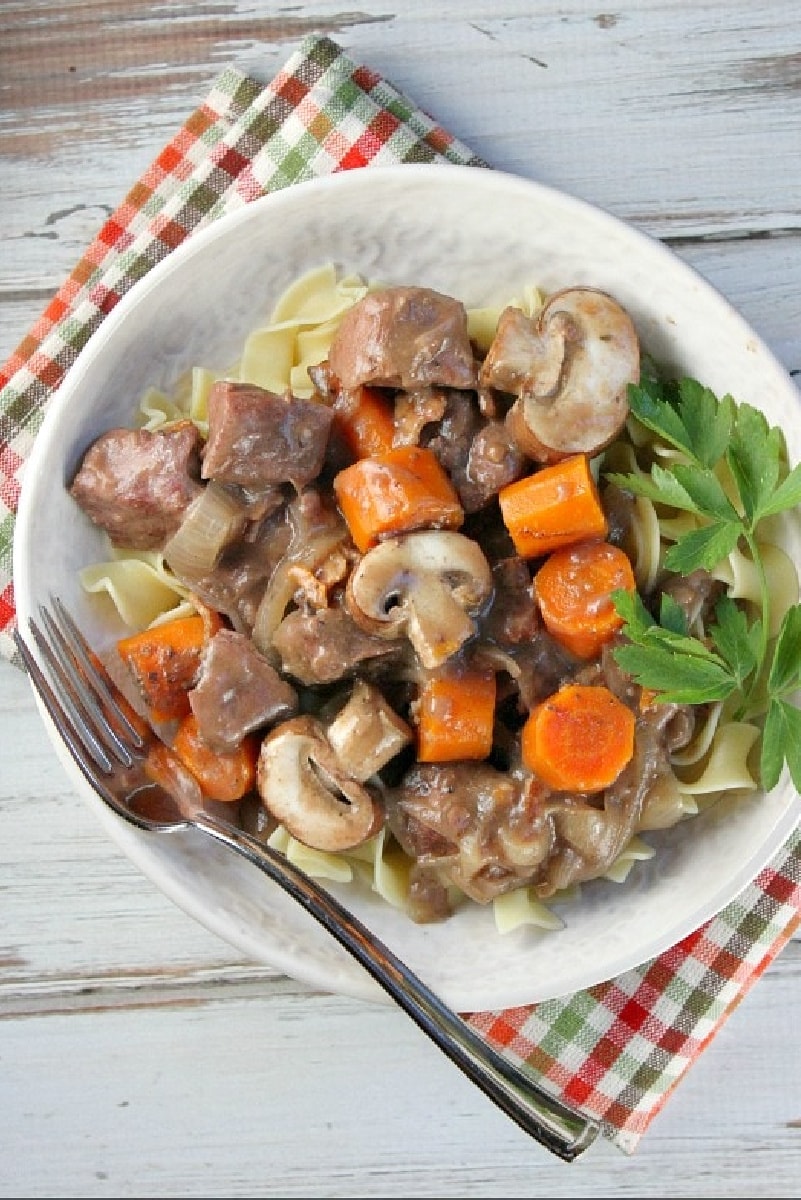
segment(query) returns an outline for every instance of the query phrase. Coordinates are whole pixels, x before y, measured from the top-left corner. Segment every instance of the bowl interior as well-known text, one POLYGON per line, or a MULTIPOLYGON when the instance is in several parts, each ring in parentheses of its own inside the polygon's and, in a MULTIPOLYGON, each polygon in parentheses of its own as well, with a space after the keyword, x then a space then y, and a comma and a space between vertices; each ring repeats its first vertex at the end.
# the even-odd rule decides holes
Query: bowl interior
MULTIPOLYGON (((57 591, 99 647, 119 633, 107 609, 81 593, 76 571, 107 554, 104 540, 77 511, 65 487, 89 442, 110 426, 130 424, 137 400, 149 385, 168 389, 189 365, 223 367, 238 356, 247 333, 267 318, 277 296, 302 272, 329 262, 374 281, 425 285, 457 296, 470 306, 501 302, 531 283, 546 291, 581 284, 608 290, 630 311, 646 349, 669 370, 694 376, 717 391, 755 404, 786 431, 793 462, 801 458, 799 395, 786 372, 723 297, 661 244, 583 202, 519 178, 475 168, 402 166, 350 172, 287 189, 243 208, 192 237, 141 280, 107 317, 54 396, 25 473, 15 541, 14 588, 22 627, 39 602, 57 591)), ((449 1003, 466 1011, 539 1001, 590 986, 650 958, 702 924, 748 884, 776 851, 801 816, 801 802, 785 777, 772 794, 730 798, 682 826, 645 837, 658 851, 652 860, 637 865, 623 885, 601 881, 583 888, 578 900, 562 911, 566 927, 558 933, 524 930, 498 936, 491 911, 472 906, 441 925, 419 926, 362 890, 340 888, 339 895, 449 1003)), ((123 851, 183 909, 244 953, 317 987, 377 999, 383 994, 337 945, 257 870, 196 834, 144 835, 118 820, 96 801, 54 738, 74 782, 123 851)), ((797 524, 788 529, 787 549, 798 562, 801 541, 797 524)))

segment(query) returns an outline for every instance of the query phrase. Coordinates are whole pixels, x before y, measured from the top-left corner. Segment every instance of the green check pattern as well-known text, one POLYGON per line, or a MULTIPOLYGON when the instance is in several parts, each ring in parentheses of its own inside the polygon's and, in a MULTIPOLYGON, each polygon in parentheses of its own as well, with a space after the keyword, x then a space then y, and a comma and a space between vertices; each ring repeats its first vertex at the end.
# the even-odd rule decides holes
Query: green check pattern
MULTIPOLYGON (((227 70, 122 201, 0 373, 0 654, 14 662, 14 594, 11 564, 15 514, 25 463, 52 395, 88 339, 131 286, 195 230, 267 192, 336 171, 403 162, 447 162, 485 167, 481 160, 377 73, 352 61, 331 39, 315 35, 306 39, 266 87, 235 70, 227 70)), ((554 1094, 599 1120, 608 1139, 630 1154, 683 1076, 801 923, 801 831, 796 831, 774 859, 741 895, 704 926, 655 959, 591 989, 553 1001, 508 1010, 468 1014, 471 1024, 511 1059, 528 1064, 554 1094)))

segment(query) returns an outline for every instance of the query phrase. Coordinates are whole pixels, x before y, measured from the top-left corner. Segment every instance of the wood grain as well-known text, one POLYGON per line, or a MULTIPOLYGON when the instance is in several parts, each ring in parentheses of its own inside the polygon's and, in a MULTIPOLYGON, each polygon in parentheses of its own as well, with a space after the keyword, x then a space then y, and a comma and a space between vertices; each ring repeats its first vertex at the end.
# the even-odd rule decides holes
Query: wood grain
MULTIPOLYGON (((801 1151, 801 1048, 796 1029, 801 969, 801 941, 795 939, 743 1001, 673 1095, 631 1160, 604 1142, 568 1169, 528 1141, 464 1081, 396 1010, 320 994, 247 960, 179 911, 117 851, 71 791, 44 733, 24 677, 2 663, 0 686, 0 1196, 387 1196, 710 1197, 797 1196, 801 1151)), ((801 371, 801 15, 797 0, 621 4, 605 8, 580 2, 363 0, 353 9, 325 0, 304 7, 257 0, 61 0, 0 5, 0 360, 12 350, 127 189, 230 62, 268 80, 308 30, 324 32, 390 79, 495 166, 535 178, 600 204, 666 241, 739 308, 790 370, 801 371)))

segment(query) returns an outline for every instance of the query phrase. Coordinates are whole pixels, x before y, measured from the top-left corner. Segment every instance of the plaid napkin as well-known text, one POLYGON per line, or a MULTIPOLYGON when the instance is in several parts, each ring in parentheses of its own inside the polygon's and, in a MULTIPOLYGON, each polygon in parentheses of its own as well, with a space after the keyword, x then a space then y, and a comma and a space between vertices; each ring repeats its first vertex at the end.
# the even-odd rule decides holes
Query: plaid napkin
MULTIPOLYGON (((329 172, 378 164, 439 161, 485 166, 474 154, 375 72, 351 61, 329 38, 310 36, 267 87, 230 68, 221 75, 206 98, 127 195, 0 374, 0 653, 13 661, 14 604, 11 551, 20 474, 52 394, 75 357, 121 295, 195 229, 262 194, 329 172)), ((716 917, 664 954, 616 978, 583 992, 533 1006, 469 1015, 472 1025, 513 1060, 526 1060, 554 1093, 600 1121, 607 1137, 629 1154, 686 1071, 801 922, 801 833, 797 831, 757 880, 716 917)))

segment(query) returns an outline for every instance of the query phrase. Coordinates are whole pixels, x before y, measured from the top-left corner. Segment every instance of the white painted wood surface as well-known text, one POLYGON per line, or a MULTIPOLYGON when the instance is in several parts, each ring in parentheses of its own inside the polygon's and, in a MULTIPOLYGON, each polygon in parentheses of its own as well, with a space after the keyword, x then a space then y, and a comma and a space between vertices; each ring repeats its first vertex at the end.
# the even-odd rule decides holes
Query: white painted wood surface
MULTIPOLYGON (((246 961, 173 907, 109 843, 70 789, 40 727, 25 679, 3 663, 0 673, 0 1196, 548 1196, 799 1196, 801 1171, 801 941, 791 944, 756 985, 672 1097, 631 1159, 604 1142, 569 1167, 551 1158, 502 1117, 395 1010, 320 994, 246 961)), ((596 5, 454 0, 364 0, 355 11, 326 0, 299 7, 254 0, 160 4, 153 0, 4 0, 0 7, 0 360, 11 351, 114 205, 230 61, 270 77, 306 32, 320 29, 389 78, 496 167, 535 177, 600 204, 670 243, 739 307, 791 370, 801 369, 801 12, 796 0, 693 0, 596 5)))

